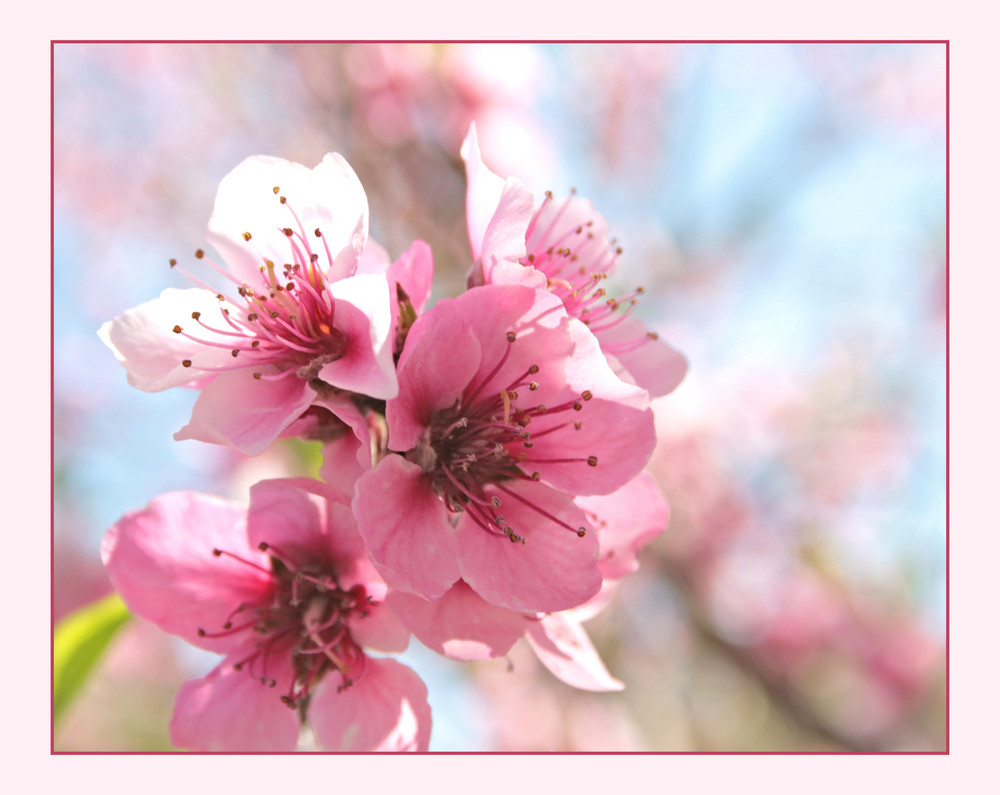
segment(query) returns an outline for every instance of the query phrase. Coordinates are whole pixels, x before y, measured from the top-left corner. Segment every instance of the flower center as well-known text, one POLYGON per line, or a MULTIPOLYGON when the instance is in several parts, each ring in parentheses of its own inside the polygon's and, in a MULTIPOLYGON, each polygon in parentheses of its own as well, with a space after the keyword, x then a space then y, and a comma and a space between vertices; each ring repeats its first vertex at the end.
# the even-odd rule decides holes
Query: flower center
POLYGON ((366 617, 372 601, 361 584, 344 591, 333 574, 321 566, 298 566, 272 545, 262 543, 258 548, 269 553, 271 568, 267 569, 224 550, 214 549, 212 555, 229 557, 268 575, 271 581, 270 600, 256 604, 244 603, 237 605, 219 630, 212 632, 199 628, 198 635, 202 637, 217 637, 253 633, 260 636, 249 653, 232 665, 234 669, 246 672, 266 687, 275 687, 278 681, 268 670, 281 655, 290 655, 292 678, 280 700, 289 707, 305 709, 312 689, 332 669, 342 676, 338 691, 351 685, 364 675, 366 656, 352 638, 349 629, 350 622, 366 617))
MULTIPOLYGON (((517 335, 508 331, 506 349, 499 362, 478 386, 470 385, 453 406, 435 412, 419 444, 405 455, 407 459, 419 465, 450 513, 465 513, 478 525, 492 535, 503 536, 516 543, 525 543, 525 537, 517 533, 499 510, 508 498, 526 505, 548 519, 582 537, 587 528, 571 526, 504 485, 511 480, 540 481, 541 472, 532 468, 534 464, 574 462, 597 466, 597 457, 556 459, 532 457, 534 441, 528 427, 534 418, 569 411, 581 411, 593 394, 586 390, 578 398, 553 407, 522 404, 520 391, 534 392, 540 383, 533 379, 540 371, 538 364, 533 364, 497 392, 484 391, 507 361, 517 335), (487 494, 486 486, 505 495, 487 494)), ((583 425, 579 420, 547 426, 535 436, 578 430, 583 425)))
MULTIPOLYGON (((302 223, 283 195, 278 197, 280 204, 288 209, 294 225, 280 229, 289 242, 289 261, 280 266, 258 253, 260 279, 253 285, 238 281, 225 269, 205 258, 201 248, 194 254, 235 285, 238 299, 219 293, 220 317, 210 324, 202 319, 202 312, 193 312, 191 316, 198 326, 210 333, 210 339, 188 332, 180 325, 174 325, 173 331, 207 346, 228 349, 235 361, 229 366, 198 366, 201 371, 217 371, 253 367, 255 379, 274 380, 293 375, 312 382, 324 365, 342 358, 346 353, 347 335, 335 326, 335 301, 328 289, 329 281, 319 264, 320 254, 314 251, 302 223), (266 373, 258 369, 269 365, 274 372, 266 373)), ((327 267, 333 267, 334 257, 318 227, 311 236, 322 241, 327 267)), ((212 289, 199 279, 182 270, 183 274, 199 286, 212 289)), ((253 247, 251 232, 245 232, 242 238, 253 247)), ((196 363, 186 358, 182 365, 189 368, 196 363)), ((176 268, 176 260, 171 260, 170 265, 176 268)))

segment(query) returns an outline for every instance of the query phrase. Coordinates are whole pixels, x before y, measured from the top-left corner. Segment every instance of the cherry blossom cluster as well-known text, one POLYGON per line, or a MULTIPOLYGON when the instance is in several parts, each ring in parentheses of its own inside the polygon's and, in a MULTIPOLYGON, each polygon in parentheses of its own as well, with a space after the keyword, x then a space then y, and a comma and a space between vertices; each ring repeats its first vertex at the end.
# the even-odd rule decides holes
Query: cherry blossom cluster
POLYGON ((484 166, 473 126, 462 148, 468 181, 467 216, 472 262, 465 292, 430 304, 434 264, 429 246, 417 240, 395 261, 368 236, 368 201, 359 179, 341 155, 329 154, 313 169, 271 157, 249 157, 221 181, 206 237, 221 263, 198 250, 192 270, 170 263, 195 286, 170 290, 106 323, 98 333, 128 372, 129 384, 148 392, 183 386, 199 391, 189 422, 174 437, 224 445, 253 456, 286 437, 322 441, 321 480, 279 477, 252 486, 247 507, 193 491, 166 494, 122 518, 105 535, 101 554, 114 585, 133 613, 224 659, 206 676, 181 686, 170 727, 175 745, 195 750, 290 751, 308 724, 318 747, 334 751, 427 750, 432 722, 426 687, 414 672, 391 656, 406 649, 410 634, 444 656, 463 662, 501 658, 523 637, 552 674, 575 687, 597 691, 623 688, 603 664, 580 623, 603 608, 616 582, 637 569, 637 551, 667 527, 670 510, 645 466, 656 444, 650 399, 675 389, 687 370, 685 358, 630 314, 643 290, 612 298, 605 283, 621 254, 590 202, 575 195, 537 200, 517 178, 503 179, 484 166), (213 269, 231 286, 221 293, 197 276, 213 269))

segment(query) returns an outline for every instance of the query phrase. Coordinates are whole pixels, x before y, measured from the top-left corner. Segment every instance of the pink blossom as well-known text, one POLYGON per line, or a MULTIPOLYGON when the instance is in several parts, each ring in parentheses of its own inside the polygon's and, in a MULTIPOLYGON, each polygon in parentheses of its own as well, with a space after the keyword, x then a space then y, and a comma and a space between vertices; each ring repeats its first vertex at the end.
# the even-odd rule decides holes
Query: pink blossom
POLYGON ((467 173, 467 224, 475 265, 470 277, 471 284, 514 283, 546 289, 561 299, 568 313, 581 320, 600 341, 600 346, 617 374, 646 389, 653 398, 670 392, 682 381, 688 367, 685 357, 631 315, 644 289, 640 287, 622 298, 607 297, 603 283, 616 266, 621 250, 608 236, 608 224, 586 199, 574 196, 556 201, 549 192, 537 207, 529 190, 516 178, 501 179, 484 164, 480 154, 475 125, 471 126, 461 150, 467 173))
POLYGON ((652 476, 644 472, 612 494, 577 498, 575 502, 584 509, 596 532, 600 548, 599 566, 605 579, 603 588, 585 603, 572 609, 554 613, 520 612, 489 604, 461 579, 440 598, 430 601, 410 593, 391 591, 386 601, 401 620, 425 646, 447 657, 463 661, 486 660, 505 656, 519 639, 524 637, 542 663, 559 679, 579 689, 602 691, 623 689, 623 684, 609 674, 581 624, 602 610, 612 595, 612 582, 638 569, 637 552, 666 530, 669 519, 669 509, 652 476))
POLYGON ((370 564, 349 507, 316 480, 266 480, 252 487, 249 511, 214 497, 180 491, 160 496, 145 509, 128 514, 106 533, 101 554, 113 583, 133 613, 200 647, 226 656, 207 676, 185 683, 177 697, 170 733, 175 745, 196 750, 250 751, 295 749, 302 721, 308 720, 320 745, 329 750, 427 750, 431 718, 424 686, 416 674, 394 660, 369 658, 366 648, 395 653, 406 648, 408 633, 383 603, 387 589, 370 564))
POLYGON ((405 275, 393 277, 389 266, 364 269, 368 220, 367 198, 354 172, 341 156, 329 153, 315 169, 271 157, 249 157, 221 181, 206 238, 221 255, 226 268, 206 260, 201 249, 195 255, 234 285, 236 297, 218 292, 185 272, 199 287, 166 290, 157 298, 127 311, 100 329, 100 336, 126 368, 130 385, 152 392, 179 385, 201 389, 189 423, 174 437, 231 445, 248 454, 259 453, 332 387, 384 399, 398 393, 393 363, 395 296, 400 279, 414 272, 420 289, 429 279, 430 255, 424 244, 411 249, 396 270, 405 275))
POLYGON ((360 529, 376 567, 391 586, 434 600, 461 578, 488 603, 516 610, 553 611, 576 606, 597 593, 602 579, 597 562, 597 540, 572 495, 612 492, 640 471, 654 448, 655 437, 645 392, 616 378, 583 324, 567 316, 560 301, 548 293, 519 285, 492 285, 470 289, 457 298, 442 300, 414 323, 397 367, 401 394, 387 402, 388 448, 403 455, 390 454, 359 479, 354 504, 360 529))

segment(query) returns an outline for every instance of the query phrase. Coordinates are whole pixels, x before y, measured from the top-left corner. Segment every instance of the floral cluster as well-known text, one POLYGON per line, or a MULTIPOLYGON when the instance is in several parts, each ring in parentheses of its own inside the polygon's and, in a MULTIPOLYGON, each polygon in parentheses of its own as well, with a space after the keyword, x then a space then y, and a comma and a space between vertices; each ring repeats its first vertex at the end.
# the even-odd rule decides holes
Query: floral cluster
POLYGON ((642 290, 618 298, 607 295, 606 280, 621 254, 590 202, 577 196, 536 199, 519 180, 497 176, 483 164, 473 126, 462 148, 468 181, 467 214, 472 263, 465 292, 430 304, 433 254, 418 240, 395 261, 368 236, 368 201, 359 179, 341 155, 329 154, 313 169, 271 157, 249 157, 221 182, 206 237, 222 264, 195 252, 200 266, 216 270, 232 287, 222 293, 171 261, 192 283, 125 312, 98 332, 127 371, 129 384, 148 392, 183 386, 199 391, 189 423, 174 435, 258 454, 283 437, 322 441, 321 480, 279 477, 251 487, 248 507, 194 492, 168 493, 123 518, 106 533, 101 554, 113 583, 133 613, 224 659, 206 677, 183 684, 176 701, 170 737, 181 748, 224 751, 293 750, 306 724, 322 749, 344 751, 427 750, 432 722, 426 687, 414 672, 390 656, 405 649, 411 634, 438 653, 462 662, 503 657, 522 636, 552 674, 578 689, 619 690, 580 624, 604 606, 616 581, 637 569, 637 551, 667 527, 670 510, 645 466, 656 444, 650 399, 675 389, 687 370, 685 358, 630 314, 642 290))

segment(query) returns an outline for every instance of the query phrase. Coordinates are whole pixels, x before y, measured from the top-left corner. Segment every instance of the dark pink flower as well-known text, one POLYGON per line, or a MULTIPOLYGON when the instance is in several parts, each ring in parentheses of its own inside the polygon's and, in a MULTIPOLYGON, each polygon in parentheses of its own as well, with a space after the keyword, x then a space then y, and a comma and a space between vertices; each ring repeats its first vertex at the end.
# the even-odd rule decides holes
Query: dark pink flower
POLYGON ((557 201, 549 192, 537 207, 529 190, 515 178, 502 179, 483 164, 474 124, 461 149, 467 172, 467 224, 475 265, 469 280, 473 284, 515 283, 547 290, 561 299, 568 313, 582 321, 596 337, 616 373, 647 390, 653 398, 670 392, 682 381, 688 367, 685 357, 631 315, 644 289, 640 287, 624 297, 609 297, 603 284, 617 264, 621 249, 608 236, 608 224, 586 199, 573 196, 557 201))
POLYGON ((185 492, 161 495, 145 509, 125 515, 105 536, 101 554, 114 585, 133 613, 200 647, 226 656, 206 677, 185 683, 177 698, 170 734, 175 745, 196 750, 250 751, 295 749, 302 722, 308 720, 320 745, 327 750, 427 750, 431 717, 424 685, 411 670, 393 660, 371 658, 364 650, 403 651, 409 635, 383 603, 387 588, 370 564, 349 507, 317 480, 297 479, 260 482, 252 488, 249 511, 217 498, 185 492))
POLYGON ((395 293, 401 278, 422 290, 432 268, 428 247, 417 243, 400 261, 395 278, 389 265, 362 267, 379 259, 366 256, 368 201, 357 177, 341 156, 329 153, 315 169, 269 157, 249 157, 221 181, 206 238, 222 256, 224 268, 196 255, 234 285, 231 294, 219 293, 192 275, 197 288, 165 290, 160 297, 127 311, 101 328, 99 334, 127 370, 130 384, 148 392, 189 385, 201 389, 189 424, 174 437, 231 445, 250 455, 261 452, 331 387, 384 399, 398 393, 393 362, 394 316, 399 314, 395 293))
POLYGON ((391 586, 434 600, 460 578, 490 604, 525 611, 556 611, 579 605, 601 588, 596 539, 572 496, 613 492, 642 470, 656 442, 646 392, 615 377, 592 335, 550 294, 518 285, 492 285, 471 289, 457 298, 442 300, 413 325, 398 366, 400 395, 387 402, 388 448, 403 455, 388 455, 358 481, 354 507, 373 562, 391 586))

